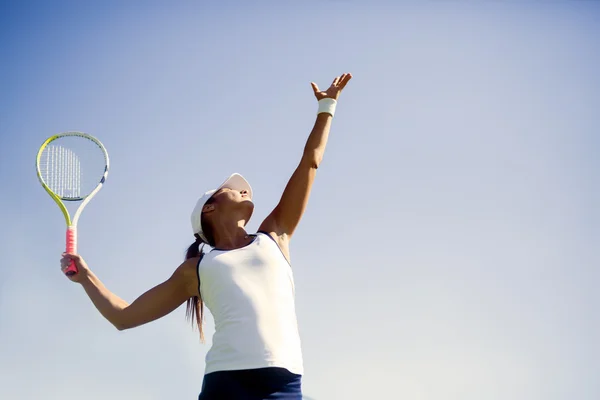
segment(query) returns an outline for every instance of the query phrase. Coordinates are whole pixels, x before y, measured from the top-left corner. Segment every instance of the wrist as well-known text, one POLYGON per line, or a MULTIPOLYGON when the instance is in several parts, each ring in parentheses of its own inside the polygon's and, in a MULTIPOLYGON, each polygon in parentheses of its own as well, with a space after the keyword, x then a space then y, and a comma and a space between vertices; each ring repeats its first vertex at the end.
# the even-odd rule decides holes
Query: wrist
POLYGON ((332 116, 332 118, 335 114, 336 106, 337 106, 337 102, 335 99, 331 98, 324 98, 318 101, 318 108, 317 115, 324 114, 328 114, 332 116))
POLYGON ((90 271, 81 270, 77 273, 81 275, 77 282, 81 284, 84 288, 86 287, 95 286, 96 280, 97 279, 94 274, 90 271))

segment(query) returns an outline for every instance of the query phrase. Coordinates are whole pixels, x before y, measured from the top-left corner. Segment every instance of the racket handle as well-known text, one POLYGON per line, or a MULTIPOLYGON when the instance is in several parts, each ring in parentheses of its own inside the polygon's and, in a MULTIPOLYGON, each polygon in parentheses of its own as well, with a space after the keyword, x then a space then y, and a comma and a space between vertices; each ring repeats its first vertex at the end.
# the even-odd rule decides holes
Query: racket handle
MULTIPOLYGON (((75 227, 68 227, 66 233, 66 252, 72 254, 76 254, 77 248, 77 233, 75 227)), ((78 271, 74 260, 70 260, 70 264, 64 272, 67 276, 71 276, 77 273, 78 271)))

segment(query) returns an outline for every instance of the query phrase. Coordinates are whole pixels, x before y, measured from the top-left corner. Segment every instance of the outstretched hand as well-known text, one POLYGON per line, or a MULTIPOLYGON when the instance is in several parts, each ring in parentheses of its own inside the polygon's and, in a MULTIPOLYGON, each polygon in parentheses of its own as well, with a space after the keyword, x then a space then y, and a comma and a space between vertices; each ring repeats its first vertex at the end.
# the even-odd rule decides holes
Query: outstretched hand
POLYGON ((344 73, 344 74, 335 78, 332 83, 330 87, 325 91, 321 91, 318 87, 316 83, 312 82, 311 83, 316 99, 319 100, 326 98, 338 99, 342 91, 346 85, 353 76, 349 73, 344 73))

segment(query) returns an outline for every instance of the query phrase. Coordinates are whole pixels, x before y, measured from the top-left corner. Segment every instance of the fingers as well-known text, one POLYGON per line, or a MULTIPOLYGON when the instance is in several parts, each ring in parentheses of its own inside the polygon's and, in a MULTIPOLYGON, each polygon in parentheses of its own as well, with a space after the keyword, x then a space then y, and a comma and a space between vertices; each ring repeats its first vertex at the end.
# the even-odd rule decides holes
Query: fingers
POLYGON ((73 260, 77 262, 81 260, 81 256, 77 254, 66 253, 66 252, 62 254, 64 258, 72 259, 73 260))
POLYGON ((340 78, 340 79, 337 84, 338 87, 341 91, 343 89, 352 77, 351 73, 344 73, 340 78))
POLYGON ((60 265, 61 269, 63 272, 73 263, 80 268, 82 264, 82 259, 80 255, 67 253, 66 252, 62 254, 62 257, 60 261, 60 265))
POLYGON ((316 83, 312 82, 311 81, 311 86, 315 94, 315 95, 320 92, 320 91, 316 83))
POLYGON ((328 90, 324 92, 320 92, 320 91, 316 83, 312 82, 311 83, 314 93, 317 97, 317 99, 324 97, 329 97, 337 99, 340 93, 352 77, 351 73, 345 73, 340 76, 335 77, 331 85, 328 90))
POLYGON ((66 273, 70 266, 72 262, 73 261, 69 258, 66 258, 66 257, 62 259, 61 260, 60 266, 61 272, 66 273))
POLYGON ((353 76, 349 73, 345 73, 335 78, 334 79, 331 85, 332 87, 336 87, 337 89, 341 90, 345 87, 348 82, 352 77, 353 76))
POLYGON ((61 267, 61 269, 63 269, 69 266, 74 258, 72 255, 65 253, 63 253, 60 261, 61 267))

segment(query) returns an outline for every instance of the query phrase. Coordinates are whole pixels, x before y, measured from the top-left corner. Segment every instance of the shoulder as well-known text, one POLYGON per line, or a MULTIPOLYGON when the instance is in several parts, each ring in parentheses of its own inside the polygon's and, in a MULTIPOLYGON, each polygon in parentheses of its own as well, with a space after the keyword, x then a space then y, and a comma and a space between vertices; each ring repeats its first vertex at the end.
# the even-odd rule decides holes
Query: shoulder
POLYGON ((279 248, 289 263, 291 263, 290 257, 289 244, 290 242, 288 234, 282 234, 280 235, 275 232, 266 230, 259 230, 256 234, 262 234, 268 237, 267 240, 272 240, 279 248))
POLYGON ((270 230, 262 230, 262 229, 257 231, 256 235, 266 237, 268 241, 269 240, 274 242, 279 245, 284 241, 286 241, 285 235, 279 235, 275 232, 270 230))
POLYGON ((177 267, 172 276, 171 279, 175 281, 180 285, 185 286, 187 291, 192 295, 196 295, 199 281, 197 269, 198 263, 202 257, 195 257, 186 260, 177 267))
POLYGON ((202 257, 198 256, 199 257, 194 257, 186 260, 181 264, 179 265, 175 271, 176 274, 181 274, 186 275, 191 273, 195 273, 195 272, 197 268, 198 264, 202 257))
POLYGON ((197 275, 197 269, 198 263, 202 257, 195 257, 186 260, 181 264, 177 267, 173 274, 172 278, 177 280, 181 280, 187 282, 191 279, 193 280, 198 278, 197 275))

